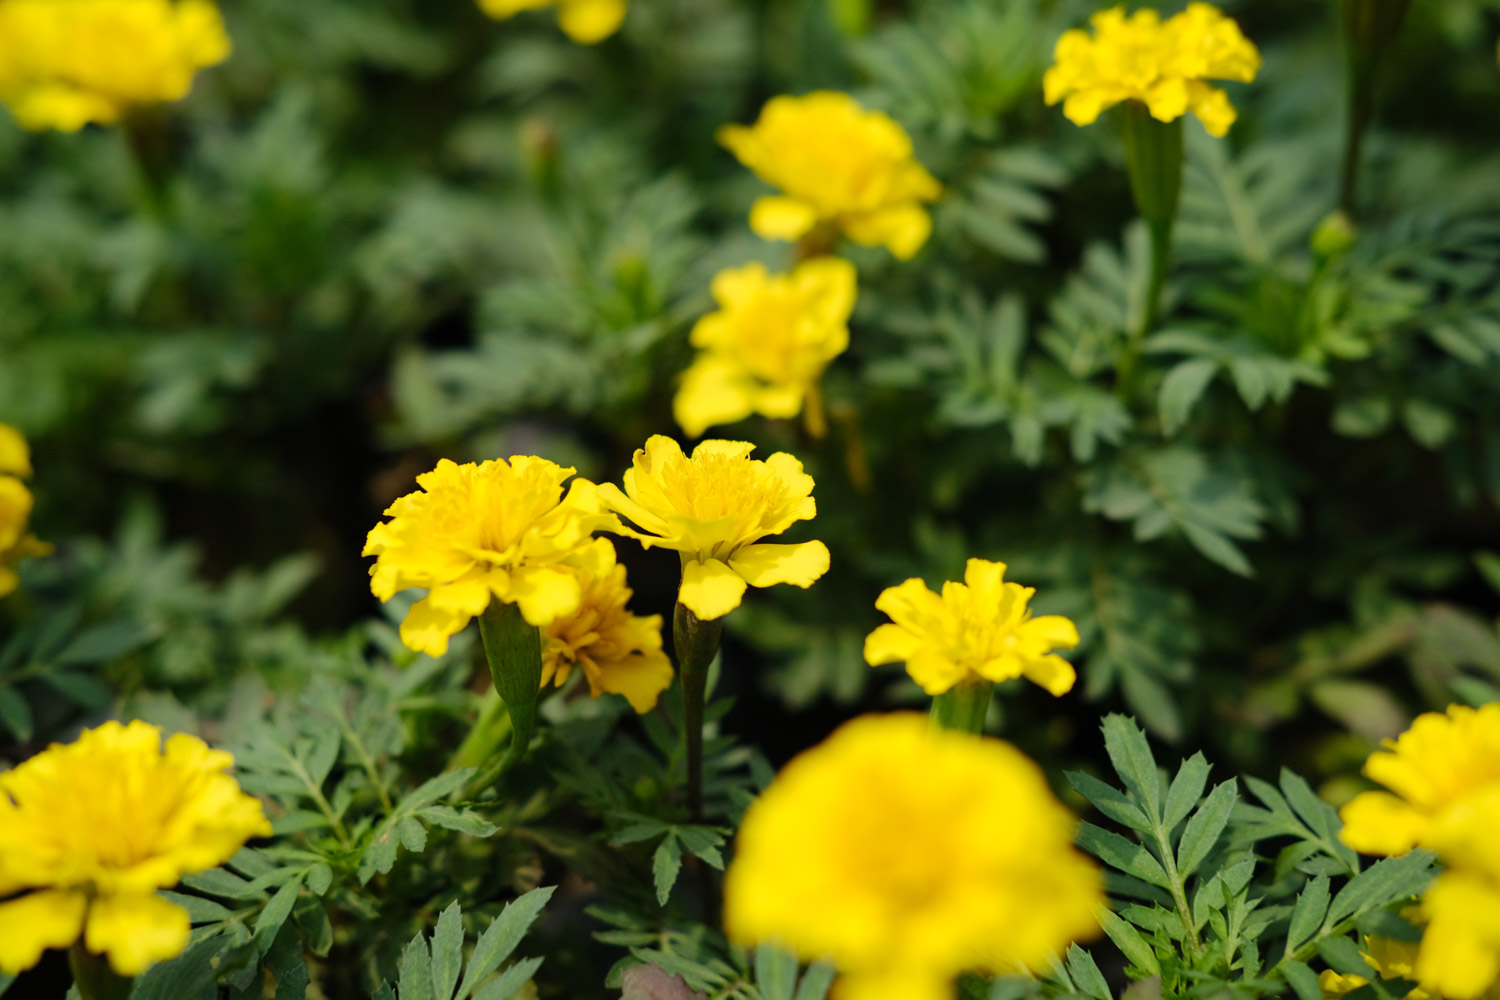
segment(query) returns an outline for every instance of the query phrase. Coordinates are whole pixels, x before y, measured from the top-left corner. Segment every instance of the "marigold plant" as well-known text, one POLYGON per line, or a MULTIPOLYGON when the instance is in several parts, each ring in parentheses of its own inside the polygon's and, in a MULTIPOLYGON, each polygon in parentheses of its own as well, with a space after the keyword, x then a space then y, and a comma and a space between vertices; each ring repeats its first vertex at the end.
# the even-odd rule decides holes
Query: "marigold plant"
POLYGON ((601 507, 593 482, 576 478, 563 495, 563 484, 576 471, 537 457, 519 456, 474 464, 441 460, 434 470, 416 477, 421 490, 401 497, 384 512, 392 519, 376 525, 369 533, 364 553, 378 558, 371 571, 371 592, 383 601, 409 586, 426 589, 429 594, 412 606, 401 627, 401 639, 410 648, 437 656, 445 652, 450 638, 495 600, 517 604, 527 622, 541 627, 577 610, 584 596, 577 569, 597 576, 606 571, 608 541, 596 545, 592 532, 616 527, 617 521, 601 507))
POLYGON ((903 661, 911 677, 930 695, 938 695, 971 677, 997 682, 1024 676, 1059 697, 1071 690, 1077 676, 1072 665, 1051 651, 1076 646, 1080 637, 1072 620, 1056 615, 1033 617, 1028 606, 1035 589, 1004 581, 1005 563, 968 559, 963 583, 945 582, 941 595, 930 590, 922 580, 914 578, 882 591, 875 604, 894 621, 876 628, 865 640, 864 657, 873 666, 903 661))
POLYGON ((1141 101, 1159 121, 1173 121, 1191 111, 1212 135, 1224 136, 1237 116, 1224 91, 1205 82, 1211 78, 1251 82, 1260 68, 1260 55, 1234 22, 1209 3, 1191 3, 1185 11, 1163 21, 1156 10, 1141 9, 1128 17, 1120 5, 1092 16, 1093 36, 1080 28, 1063 33, 1055 48, 1055 64, 1044 74, 1045 101, 1050 105, 1063 102, 1064 114, 1077 125, 1094 123, 1102 112, 1125 100, 1141 101))
POLYGON ((227 772, 234 758, 187 734, 172 735, 163 746, 161 729, 137 720, 125 725, 113 721, 85 732, 72 744, 54 746, 0 775, 0 897, 14 897, 0 904, 0 972, 14 974, 35 964, 45 949, 68 947, 81 937, 88 951, 106 956, 117 975, 132 976, 182 951, 189 939, 189 913, 154 893, 175 884, 182 875, 212 868, 233 855, 248 839, 272 833, 259 801, 243 792, 227 772))
POLYGON ((1072 941, 1098 932, 1092 909, 1103 900, 1101 874, 1072 845, 1074 819, 1053 795, 1037 766, 1007 743, 934 730, 921 715, 901 714, 857 718, 790 763, 745 815, 725 884, 725 927, 731 938, 746 944, 777 940, 808 960, 830 957, 845 975, 838 995, 846 1000, 939 1000, 953 995, 951 981, 961 971, 1014 972, 1041 968, 1072 941))
POLYGON ((914 157, 911 141, 899 124, 882 112, 866 110, 848 94, 822 91, 799 97, 779 96, 767 102, 754 126, 727 125, 719 131, 719 140, 747 167, 784 194, 759 198, 751 210, 751 229, 766 239, 798 240, 822 224, 862 245, 883 245, 900 259, 909 259, 922 247, 931 232, 931 220, 922 203, 937 200, 943 188, 914 157))
POLYGON ((853 265, 837 257, 819 257, 801 263, 789 274, 771 274, 758 262, 718 273, 711 288, 720 309, 700 319, 691 332, 691 343, 702 351, 685 374, 674 401, 674 417, 690 436, 699 436, 710 426, 736 422, 755 413, 774 418, 792 418, 808 406, 808 425, 819 432, 823 421, 816 402, 818 381, 829 362, 848 348, 848 321, 856 297, 856 274, 853 265))
POLYGON ((638 713, 653 709, 659 696, 671 683, 674 671, 663 648, 661 615, 637 616, 626 607, 633 593, 626 583, 626 568, 617 564, 613 546, 601 539, 604 568, 598 576, 584 575, 581 603, 575 612, 558 618, 544 629, 542 652, 542 682, 563 686, 576 666, 586 677, 592 698, 606 692, 623 695, 638 713))
POLYGON ((0 100, 9 105, 17 120, 26 128, 75 131, 87 123, 115 123, 133 107, 180 99, 189 92, 196 72, 226 60, 232 48, 218 9, 210 0, 6 0, 0 4, 0 100))
POLYGON ((683 562, 679 600, 701 620, 719 619, 740 605, 746 586, 766 587, 784 583, 807 588, 829 568, 829 550, 820 540, 794 544, 761 543, 760 539, 779 534, 797 522, 815 517, 814 482, 794 456, 779 452, 762 461, 749 458, 755 446, 747 442, 708 440, 698 443, 689 458, 674 439, 657 434, 635 453, 632 468, 624 472, 624 492, 610 483, 599 486, 601 502, 636 526, 615 529, 649 547, 655 545, 678 551, 683 562))
POLYGON ((627 0, 479 0, 480 8, 492 18, 506 19, 524 11, 556 6, 559 26, 572 40, 581 44, 595 44, 616 33, 627 14, 627 0))

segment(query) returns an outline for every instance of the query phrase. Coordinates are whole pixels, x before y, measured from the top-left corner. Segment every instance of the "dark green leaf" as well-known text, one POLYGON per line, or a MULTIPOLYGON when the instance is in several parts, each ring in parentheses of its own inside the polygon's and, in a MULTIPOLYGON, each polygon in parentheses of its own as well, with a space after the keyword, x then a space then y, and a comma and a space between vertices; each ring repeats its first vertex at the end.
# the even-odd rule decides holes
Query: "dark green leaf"
POLYGON ((520 960, 487 985, 474 1000, 510 1000, 526 983, 530 981, 544 961, 541 957, 520 960))
POLYGON ((463 963, 464 934, 459 904, 455 901, 441 912, 432 938, 431 949, 432 992, 435 1000, 451 1000, 463 963))
POLYGON ((1066 958, 1066 969, 1076 987, 1085 994, 1098 1000, 1112 1000, 1112 995, 1106 980, 1090 953, 1075 943, 1069 946, 1066 958))
POLYGON ((465 1000, 472 994, 479 984, 507 959, 555 892, 555 885, 535 889, 508 903, 501 913, 479 937, 458 990, 458 1000, 465 1000))
POLYGON ((1165 807, 1164 829, 1171 831, 1191 813, 1203 795, 1211 768, 1200 752, 1183 761, 1168 790, 1165 807))
POLYGON ((1229 821, 1232 809, 1238 798, 1235 782, 1231 779, 1216 786, 1201 806, 1188 820, 1184 828, 1177 850, 1177 866, 1179 877, 1185 879, 1192 874, 1212 850, 1229 821))
POLYGON ((1283 956, 1288 957, 1313 935, 1321 925, 1328 908, 1330 893, 1330 880, 1324 875, 1312 879, 1301 892, 1293 909, 1283 956))
POLYGON ((1109 714, 1102 723, 1106 749, 1113 765, 1127 789, 1141 806, 1149 819, 1155 822, 1161 819, 1160 794, 1160 783, 1155 762, 1145 735, 1130 718, 1117 714, 1109 714))
POLYGON ((761 944, 755 948, 755 983, 764 1000, 793 1000, 799 964, 795 955, 773 944, 761 944))
POLYGON ((659 845, 653 857, 653 873, 657 897, 660 905, 665 906, 671 890, 676 880, 681 867, 682 848, 675 835, 668 835, 659 845))

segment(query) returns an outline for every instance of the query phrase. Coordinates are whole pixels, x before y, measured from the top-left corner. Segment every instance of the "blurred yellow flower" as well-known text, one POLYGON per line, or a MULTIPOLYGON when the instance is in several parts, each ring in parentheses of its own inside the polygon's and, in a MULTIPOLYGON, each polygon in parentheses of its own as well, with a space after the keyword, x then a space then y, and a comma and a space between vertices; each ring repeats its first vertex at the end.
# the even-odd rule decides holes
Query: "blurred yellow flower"
POLYGON ((719 141, 763 180, 785 192, 782 196, 762 196, 751 209, 750 223, 754 232, 767 239, 798 240, 822 223, 862 245, 884 245, 900 259, 910 259, 930 235, 931 221, 922 203, 937 200, 942 186, 913 156, 911 141, 899 124, 881 112, 866 110, 846 93, 816 92, 801 97, 779 96, 768 101, 754 126, 727 125, 719 131, 719 141))
POLYGON ((1385 750, 1371 754, 1364 767, 1364 774, 1392 791, 1366 791, 1352 800, 1340 811, 1344 824, 1340 837, 1346 844, 1366 854, 1400 855, 1417 846, 1434 848, 1433 834, 1442 835, 1444 827, 1466 815, 1472 796, 1500 787, 1500 703, 1477 709, 1454 704, 1444 713, 1423 713, 1398 739, 1384 741, 1385 750))
POLYGON ((8 425, 0 424, 0 597, 6 597, 18 587, 19 580, 12 566, 22 558, 49 554, 53 550, 50 545, 40 541, 26 531, 34 501, 31 492, 18 477, 29 476, 32 472, 28 443, 19 431, 8 425))
POLYGON ((392 519, 371 529, 363 554, 377 556, 370 589, 382 602, 406 587, 426 588, 430 593, 412 606, 401 628, 401 640, 410 648, 436 656, 447 651, 449 639, 489 605, 491 598, 518 605, 526 622, 542 627, 578 609, 584 592, 575 568, 596 575, 603 573, 609 543, 595 544, 593 531, 618 527, 615 518, 601 507, 594 483, 575 478, 564 497, 562 484, 576 471, 537 457, 517 456, 510 459, 460 465, 443 458, 434 470, 416 477, 423 490, 403 496, 384 512, 392 519))
POLYGON ((581 44, 596 44, 616 32, 627 14, 627 0, 479 0, 480 8, 492 18, 505 19, 523 11, 540 9, 550 6, 557 6, 559 25, 572 40, 581 44))
POLYGON ((1074 940, 1098 933, 1093 908, 1103 902, 1101 873, 1071 844, 1075 820, 1055 798, 1038 767, 1008 743, 933 729, 925 716, 903 714, 859 717, 789 763, 745 815, 725 882, 725 929, 732 940, 745 944, 776 940, 808 960, 831 958, 845 976, 836 994, 842 1000, 944 1000, 953 996, 952 980, 962 971, 1011 972, 1041 968, 1074 940))
POLYGON ((633 591, 626 585, 626 568, 617 564, 612 544, 601 538, 595 544, 601 546, 603 571, 597 576, 583 575, 583 595, 578 610, 555 620, 542 631, 543 687, 550 681, 560 687, 568 680, 575 665, 584 672, 593 698, 604 692, 622 694, 639 714, 653 709, 661 692, 670 686, 673 675, 671 663, 663 650, 661 615, 636 616, 626 608, 633 591))
MULTIPOLYGON (((1440 874, 1422 897, 1421 912, 1427 920, 1413 977, 1426 991, 1451 1000, 1472 1000, 1500 996, 1500 906, 1500 865, 1493 856, 1484 868, 1451 867, 1440 874)), ((1497 826, 1475 831, 1492 856, 1500 852, 1495 840, 1497 826)), ((1487 810, 1490 823, 1500 821, 1500 808, 1487 810)))
POLYGON ((154 893, 175 884, 183 874, 209 869, 230 858, 249 838, 272 834, 259 801, 243 792, 227 772, 234 758, 187 734, 172 735, 163 747, 161 729, 136 720, 124 726, 114 721, 84 732, 74 744, 55 745, 0 776, 0 897, 15 897, 0 903, 0 973, 15 974, 37 963, 44 949, 68 947, 81 936, 88 951, 106 955, 116 974, 136 977, 152 964, 179 954, 189 941, 189 913, 154 893))
POLYGON ((118 121, 131 107, 180 99, 189 92, 196 71, 224 61, 232 50, 218 8, 208 0, 5 0, 0 3, 0 100, 9 105, 17 120, 26 128, 74 131, 91 122, 106 124, 118 121))
POLYGON ((772 275, 759 262, 720 272, 713 280, 712 292, 721 309, 700 319, 691 333, 691 343, 702 350, 687 372, 674 401, 674 417, 688 434, 697 438, 710 426, 735 422, 755 413, 778 419, 797 416, 830 361, 846 349, 849 339, 848 321, 856 297, 856 274, 853 265, 836 257, 817 257, 799 264, 792 273, 772 275))
MULTIPOLYGON (((1415 978, 1414 970, 1419 947, 1416 942, 1405 942, 1368 934, 1362 954, 1375 972, 1383 979, 1401 978, 1411 980, 1415 978)), ((1321 972, 1318 982, 1325 998, 1334 1000, 1368 984, 1369 980, 1362 976, 1338 973, 1330 969, 1321 972)), ((1405 994, 1406 1000, 1427 1000, 1431 995, 1418 987, 1405 994)))
POLYGON ((937 695, 972 677, 998 682, 1024 676, 1058 696, 1070 691, 1076 679, 1074 668, 1051 650, 1076 646, 1080 638, 1073 621, 1055 614, 1033 618, 1027 605, 1035 590, 1003 580, 1006 564, 971 558, 967 563, 964 583, 945 582, 941 596, 931 591, 921 579, 913 578, 882 592, 875 605, 894 621, 878 627, 866 638, 864 656, 872 666, 905 661, 908 673, 930 695, 937 695))
POLYGON ((802 463, 788 453, 775 453, 764 461, 749 459, 752 443, 707 439, 696 446, 690 459, 674 439, 656 434, 634 454, 633 467, 624 474, 624 492, 609 483, 598 487, 601 502, 636 526, 615 529, 649 547, 655 545, 679 551, 684 569, 678 600, 702 620, 721 618, 740 604, 747 584, 758 588, 784 583, 807 588, 828 570, 830 557, 827 547, 819 540, 796 544, 757 544, 761 538, 779 534, 798 521, 815 517, 814 480, 803 472, 802 463))
POLYGON ((1064 33, 1056 44, 1054 65, 1046 71, 1043 82, 1045 99, 1049 106, 1064 101, 1064 114, 1078 126, 1090 124, 1105 110, 1122 101, 1133 100, 1144 103, 1153 117, 1168 123, 1192 111, 1212 136, 1224 136, 1237 116, 1225 92, 1204 82, 1212 78, 1251 82, 1260 68, 1260 55, 1234 22, 1209 3, 1193 2, 1187 9, 1163 22, 1156 10, 1142 9, 1127 18, 1121 6, 1093 14, 1094 36, 1079 28, 1064 33))

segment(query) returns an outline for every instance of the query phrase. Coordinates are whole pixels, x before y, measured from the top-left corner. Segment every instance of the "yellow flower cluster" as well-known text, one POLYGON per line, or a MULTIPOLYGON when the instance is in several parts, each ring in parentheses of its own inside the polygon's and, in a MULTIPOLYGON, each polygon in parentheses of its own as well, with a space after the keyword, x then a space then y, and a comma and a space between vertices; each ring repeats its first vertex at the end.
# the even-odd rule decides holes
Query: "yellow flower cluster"
POLYGON ((400 497, 385 513, 392 519, 371 529, 363 554, 378 557, 372 569, 371 591, 383 601, 409 586, 427 589, 428 595, 413 605, 401 627, 401 639, 410 648, 436 656, 445 653, 450 639, 495 599, 518 605, 527 623, 543 627, 578 610, 584 595, 579 570, 596 578, 607 573, 615 558, 609 541, 592 537, 593 531, 617 526, 616 519, 601 507, 594 483, 575 478, 564 497, 562 484, 576 471, 537 457, 519 456, 509 459, 459 465, 444 458, 435 469, 416 478, 423 490, 400 497))
POLYGON ((1105 110, 1123 101, 1139 101, 1160 121, 1171 122, 1191 111, 1213 136, 1224 136, 1237 116, 1224 91, 1204 81, 1218 79, 1250 82, 1259 70, 1260 58, 1257 48, 1244 37, 1237 24, 1209 3, 1193 2, 1183 12, 1163 21, 1155 10, 1143 9, 1128 17, 1120 6, 1093 15, 1094 36, 1078 28, 1064 33, 1056 44, 1054 65, 1048 69, 1043 79, 1045 101, 1050 105, 1062 102, 1064 114, 1078 126, 1090 124, 1105 110))
POLYGON ((0 423, 0 598, 16 590, 19 581, 12 565, 23 557, 48 554, 52 547, 39 541, 26 530, 33 504, 32 494, 21 479, 32 474, 29 448, 25 439, 15 428, 0 423))
POLYGON ((581 44, 595 44, 615 33, 623 21, 627 11, 627 0, 479 0, 480 7, 489 16, 498 19, 506 19, 524 11, 556 6, 559 25, 572 40, 581 44))
POLYGON ((1071 845, 1075 820, 1055 798, 1037 766, 1009 744, 933 729, 921 715, 901 714, 858 718, 791 762, 746 813, 725 883, 725 929, 738 942, 780 941, 808 960, 832 958, 844 975, 836 995, 843 1000, 945 1000, 953 996, 952 981, 962 971, 1013 972, 1041 968, 1072 941, 1098 933, 1093 909, 1103 902, 1101 873, 1071 845))
POLYGON ((635 453, 632 468, 624 473, 624 492, 610 483, 598 487, 601 502, 636 526, 612 529, 642 542, 679 551, 683 570, 678 600, 702 620, 721 618, 740 605, 746 586, 764 587, 785 583, 807 588, 827 571, 830 559, 827 547, 820 540, 796 544, 760 544, 762 538, 782 533, 797 521, 814 518, 813 479, 803 472, 802 463, 787 453, 775 453, 764 461, 749 459, 754 444, 721 440, 700 441, 689 458, 675 440, 657 434, 635 453))
POLYGON ((189 939, 189 913, 154 893, 175 884, 183 874, 210 869, 233 855, 249 838, 272 833, 259 801, 243 793, 228 771, 233 757, 183 733, 168 738, 163 749, 160 729, 139 721, 124 725, 114 721, 84 733, 71 745, 55 745, 0 776, 0 897, 14 897, 0 903, 0 973, 15 974, 36 964, 45 949, 68 947, 81 937, 88 951, 105 955, 118 975, 135 977, 152 964, 180 953, 189 939))
POLYGON ((911 141, 900 125, 883 113, 866 110, 846 93, 816 92, 801 97, 779 96, 767 102, 754 126, 726 125, 718 138, 746 166, 784 195, 761 197, 752 208, 750 223, 756 233, 769 240, 798 240, 822 225, 862 245, 884 245, 901 260, 913 257, 929 236, 932 224, 923 203, 937 199, 943 188, 914 157, 911 141))
POLYGON ((1370 757, 1363 773, 1391 790, 1363 792, 1342 809, 1343 841, 1363 853, 1396 856, 1418 846, 1436 851, 1446 868, 1423 897, 1419 915, 1427 923, 1413 972, 1423 989, 1453 1000, 1475 1000, 1500 979, 1500 842, 1494 835, 1500 828, 1500 703, 1476 709, 1454 705, 1445 712, 1420 715, 1407 732, 1370 757))
POLYGON ((613 547, 604 542, 609 552, 602 571, 596 576, 584 575, 581 604, 574 613, 559 618, 543 630, 543 686, 550 681, 560 687, 568 680, 575 665, 584 672, 593 698, 604 692, 622 694, 638 713, 650 711, 673 679, 672 665, 663 649, 661 616, 636 616, 626 608, 632 592, 626 585, 626 567, 617 564, 613 547))
MULTIPOLYGON (((1383 979, 1413 979, 1418 950, 1418 944, 1394 940, 1369 934, 1365 939, 1365 948, 1361 953, 1374 971, 1383 979)), ((1368 984, 1369 980, 1359 975, 1341 974, 1330 969, 1321 972, 1318 983, 1326 1000, 1334 1000, 1368 984)), ((1429 1000, 1430 994, 1418 987, 1406 993, 1405 1000, 1429 1000)))
POLYGON ((1024 676, 1058 697, 1071 689, 1077 677, 1072 666, 1051 650, 1076 646, 1080 636, 1070 619, 1054 615, 1032 617, 1028 605, 1035 589, 1003 581, 1006 564, 971 558, 967 564, 964 583, 945 582, 941 596, 931 591, 921 579, 913 578, 882 592, 875 605, 890 616, 894 623, 879 626, 865 639, 864 656, 871 666, 904 661, 910 676, 930 695, 938 695, 973 677, 996 682, 1024 676))
POLYGON ((849 340, 848 320, 856 297, 856 274, 853 265, 836 257, 818 257, 801 263, 791 274, 772 275, 758 262, 718 273, 711 288, 720 309, 697 321, 690 340, 701 352, 686 374, 673 403, 676 420, 690 436, 698 437, 710 426, 736 422, 754 413, 774 418, 790 418, 800 413, 829 362, 845 350, 849 340))
POLYGON ((74 131, 91 122, 105 124, 116 122, 133 107, 180 99, 188 93, 196 71, 224 61, 232 50, 218 8, 208 0, 6 0, 0 3, 0 98, 25 128, 74 131))

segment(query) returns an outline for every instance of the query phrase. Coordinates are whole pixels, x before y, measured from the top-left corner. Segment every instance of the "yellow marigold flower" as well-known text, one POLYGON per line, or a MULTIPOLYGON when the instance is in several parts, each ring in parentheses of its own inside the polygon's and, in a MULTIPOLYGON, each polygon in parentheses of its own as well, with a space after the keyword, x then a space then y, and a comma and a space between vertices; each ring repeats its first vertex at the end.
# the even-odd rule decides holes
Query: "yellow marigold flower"
POLYGON ((997 682, 1025 676, 1058 697, 1071 689, 1076 679, 1074 668, 1051 650, 1074 647, 1079 641, 1077 629, 1068 618, 1052 615, 1033 618, 1027 605, 1035 590, 1003 580, 1006 564, 971 558, 967 564, 964 583, 945 582, 941 596, 931 591, 921 579, 913 578, 881 592, 875 607, 889 615, 894 623, 879 626, 865 639, 864 656, 872 666, 905 661, 909 675, 930 695, 939 695, 972 676, 997 682))
MULTIPOLYGON (((1454 867, 1442 872, 1423 896, 1421 911, 1427 921, 1413 977, 1427 991, 1451 1000, 1473 1000, 1500 995, 1497 982, 1500 977, 1500 877, 1493 860, 1486 871, 1454 867)), ((1495 853, 1495 826, 1479 832, 1491 853, 1495 853)), ((1488 811, 1490 822, 1500 821, 1500 809, 1488 811)))
POLYGON ((751 229, 766 239, 797 240, 823 223, 863 245, 884 245, 900 259, 910 259, 930 235, 931 221, 922 203, 938 199, 942 185, 914 158, 911 141, 899 124, 881 112, 866 110, 846 93, 816 92, 801 97, 779 96, 767 102, 754 126, 727 125, 719 131, 719 141, 764 181, 782 190, 785 195, 761 197, 751 209, 751 229))
POLYGON ((163 746, 160 728, 137 721, 124 725, 113 721, 83 733, 74 744, 55 745, 0 776, 0 897, 14 897, 0 904, 0 973, 15 974, 37 963, 46 948, 66 948, 81 937, 89 951, 106 955, 115 973, 130 977, 182 951, 189 939, 189 913, 154 893, 175 884, 183 874, 210 869, 232 856, 249 838, 272 833, 258 800, 243 793, 228 771, 234 758, 187 734, 172 735, 163 746))
MULTIPOLYGON (((1361 954, 1382 979, 1415 979, 1415 969, 1419 945, 1413 942, 1405 942, 1369 934, 1365 939, 1365 947, 1361 954)), ((1319 985, 1325 998, 1333 1000, 1368 984, 1369 980, 1362 976, 1341 974, 1331 970, 1326 970, 1319 975, 1319 985)), ((1406 1000, 1429 1000, 1430 994, 1418 987, 1406 993, 1406 1000)))
POLYGON ((543 627, 578 610, 584 592, 575 568, 599 575, 613 552, 608 541, 591 537, 595 530, 616 528, 616 519, 601 507, 594 483, 575 478, 564 498, 562 485, 575 471, 541 458, 518 455, 510 459, 460 465, 443 458, 434 470, 416 477, 422 490, 401 497, 384 512, 392 519, 371 529, 363 554, 376 556, 370 589, 382 602, 409 586, 427 589, 429 594, 412 606, 399 632, 407 647, 436 656, 446 653, 449 639, 489 605, 491 598, 518 605, 527 623, 543 627))
POLYGON ((653 709, 661 692, 671 685, 673 669, 662 648, 662 616, 636 616, 626 608, 633 591, 626 585, 626 568, 617 564, 613 548, 606 541, 607 553, 602 573, 596 577, 583 574, 583 597, 577 610, 552 622, 543 630, 543 687, 550 680, 560 687, 568 680, 575 665, 584 671, 593 698, 604 692, 622 694, 639 714, 653 709))
POLYGON ((615 33, 622 23, 627 12, 627 0, 479 0, 480 7, 489 16, 498 19, 507 19, 523 11, 556 6, 559 25, 572 40, 581 44, 595 44, 615 33))
POLYGON ((1444 713, 1424 713, 1398 739, 1384 741, 1385 750, 1372 754, 1364 766, 1364 774, 1392 791, 1363 792, 1343 808, 1341 839, 1359 852, 1378 855, 1401 855, 1415 846, 1432 847, 1434 834, 1441 836, 1444 827, 1467 813, 1472 797, 1500 786, 1500 703, 1476 709, 1454 704, 1444 713))
POLYGON ((713 279, 712 292, 721 309, 700 319, 691 333, 691 343, 702 351, 688 370, 673 403, 676 420, 690 436, 698 437, 710 426, 737 422, 755 412, 774 419, 797 416, 830 361, 848 348, 848 321, 856 297, 856 273, 852 264, 836 257, 817 257, 799 264, 791 274, 771 275, 759 262, 721 272, 713 279))
POLYGON ((745 814, 725 883, 725 928, 731 939, 745 944, 777 940, 809 960, 831 957, 844 975, 837 995, 844 1000, 944 1000, 953 996, 952 979, 962 971, 1010 972, 1039 968, 1074 940, 1098 933, 1092 910, 1104 900, 1098 868, 1071 846, 1075 820, 1053 795, 1038 767, 1008 743, 933 729, 925 717, 902 713, 858 718, 791 762, 745 814))
POLYGON ((1163 22, 1156 10, 1142 9, 1127 18, 1121 6, 1093 15, 1094 36, 1079 28, 1064 33, 1056 44, 1054 65, 1044 74, 1044 95, 1049 106, 1064 101, 1064 114, 1080 127, 1094 122, 1103 111, 1122 101, 1135 100, 1145 104, 1153 117, 1168 123, 1192 111, 1214 137, 1225 135, 1237 116, 1224 91, 1205 82, 1211 78, 1251 82, 1260 68, 1260 55, 1234 22, 1209 3, 1194 2, 1183 12, 1163 22))
POLYGON ((684 571, 678 599, 701 620, 718 619, 740 605, 747 584, 758 588, 784 583, 807 588, 828 570, 830 559, 828 549, 820 540, 797 544, 758 544, 762 538, 779 534, 798 521, 815 517, 814 480, 803 472, 802 463, 788 453, 775 453, 764 461, 749 459, 752 443, 707 439, 696 446, 690 459, 674 439, 656 434, 634 454, 633 467, 623 475, 624 492, 609 483, 599 486, 600 501, 636 526, 615 529, 649 547, 655 545, 679 551, 684 571))
POLYGON ((205 0, 0 0, 0 96, 25 128, 74 131, 91 122, 113 124, 132 107, 180 99, 188 93, 196 71, 224 61, 232 49, 217 6, 205 0))
POLYGON ((6 424, 0 423, 0 474, 22 477, 28 477, 32 475, 29 446, 25 438, 17 429, 6 424))

